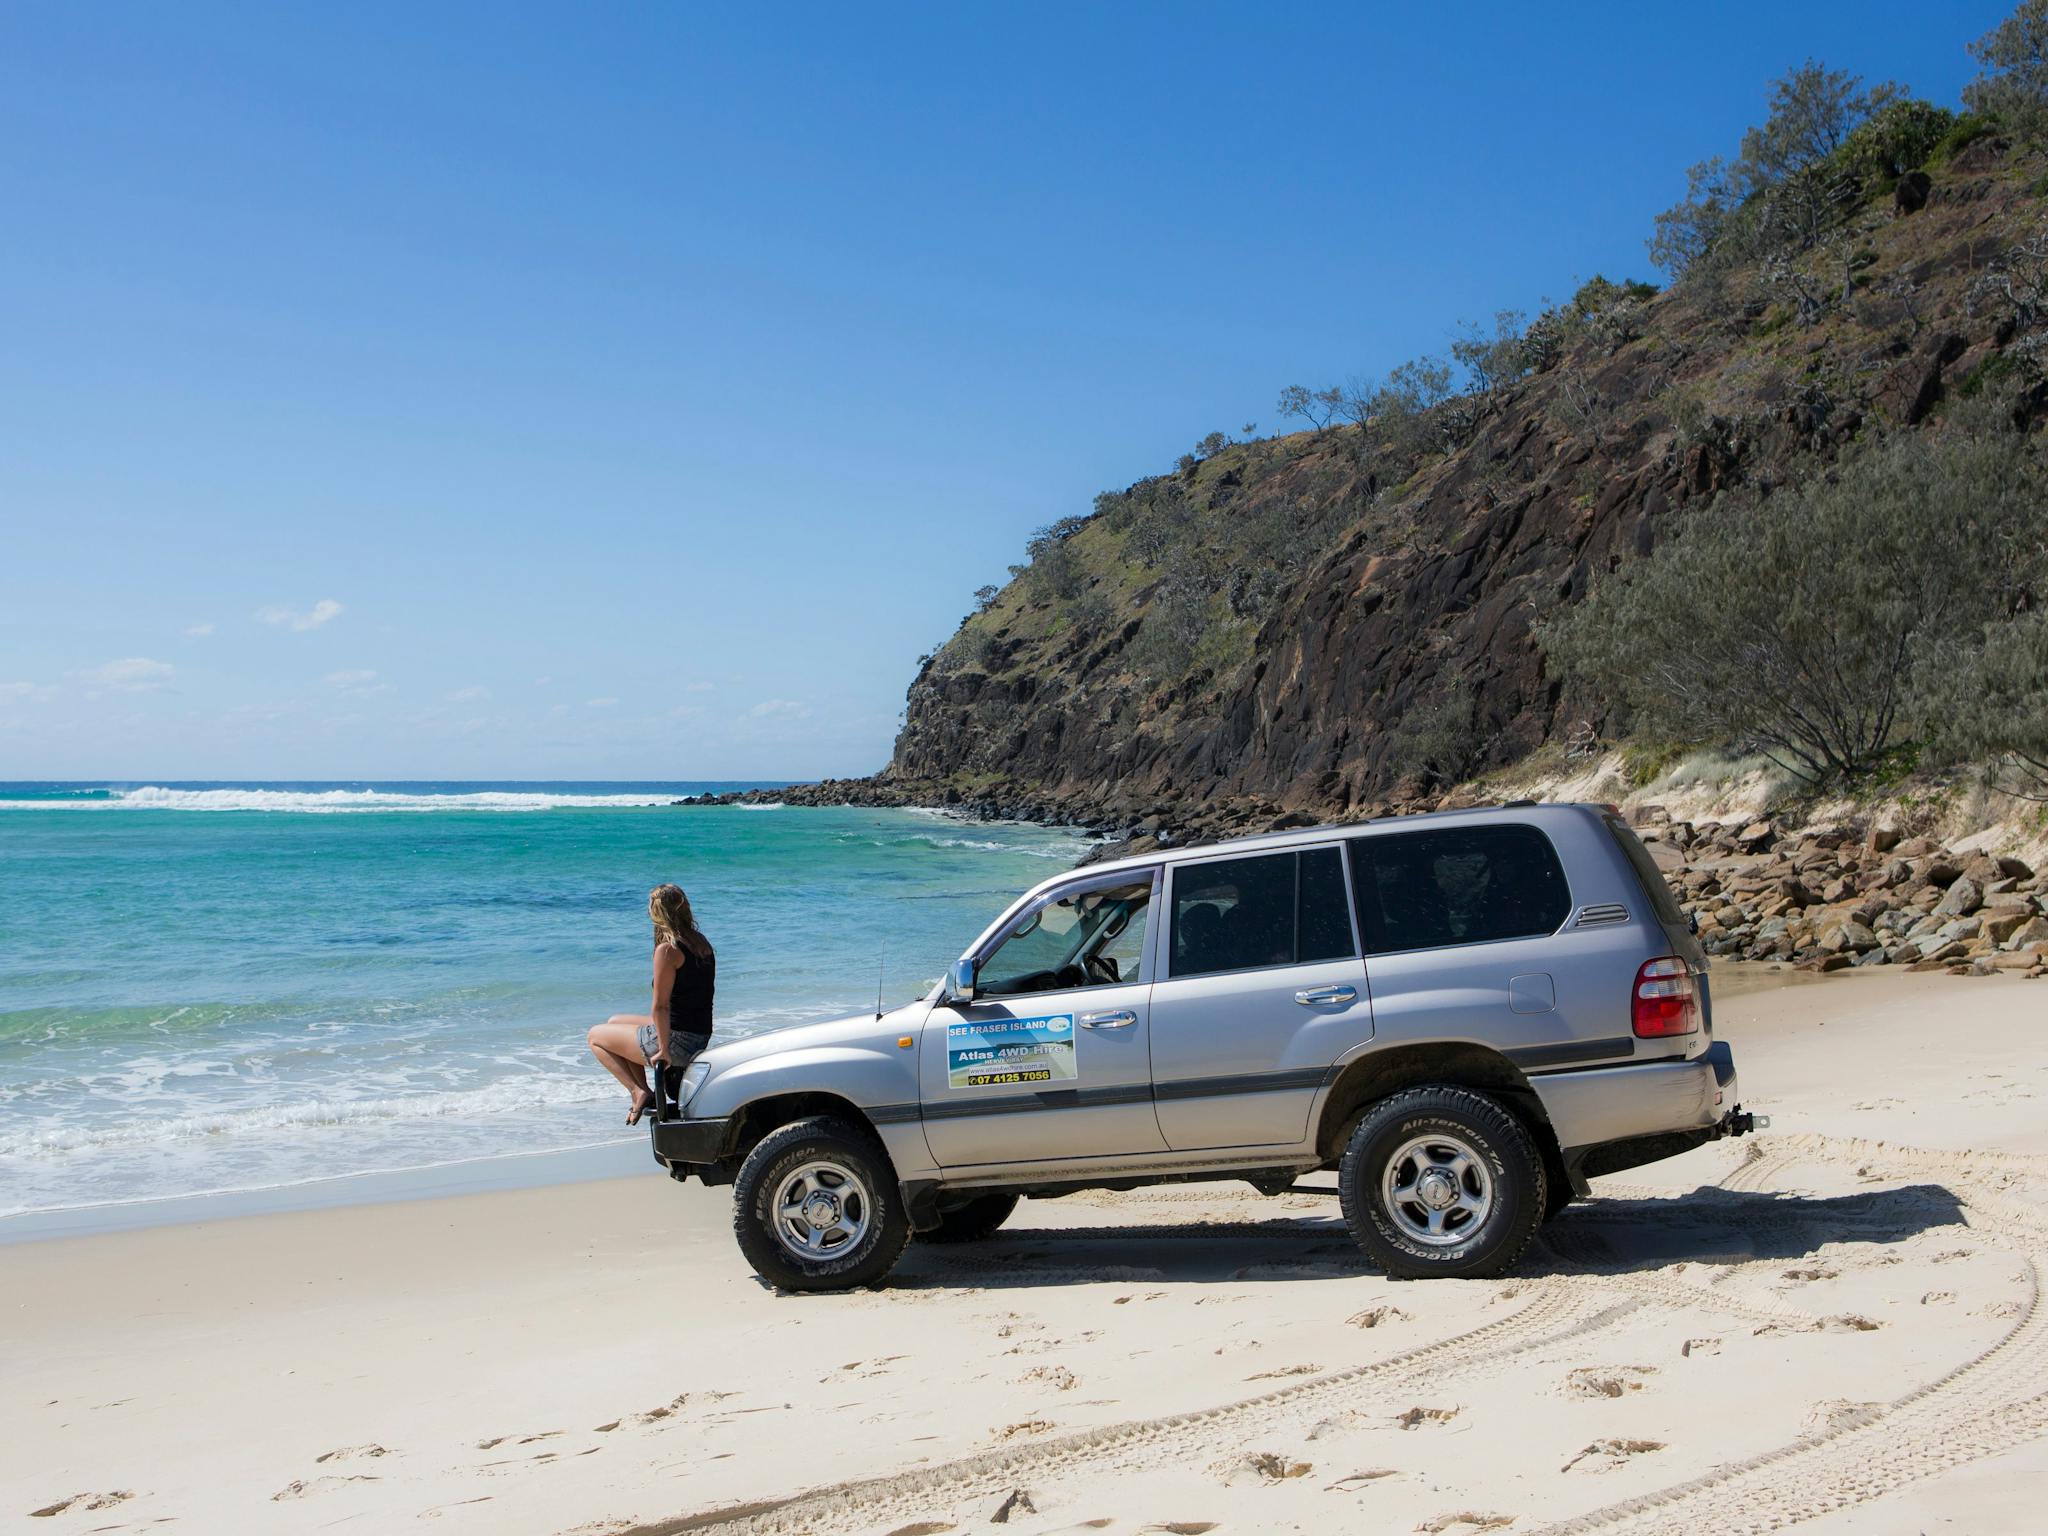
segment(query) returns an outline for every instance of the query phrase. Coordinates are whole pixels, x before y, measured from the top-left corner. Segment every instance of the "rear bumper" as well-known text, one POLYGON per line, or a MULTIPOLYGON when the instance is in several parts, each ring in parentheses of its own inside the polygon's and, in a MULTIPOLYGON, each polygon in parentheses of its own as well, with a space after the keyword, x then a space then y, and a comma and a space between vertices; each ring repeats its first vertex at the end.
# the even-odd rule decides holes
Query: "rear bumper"
POLYGON ((730 1149, 733 1124, 729 1118, 655 1120, 650 1122, 650 1140, 654 1160, 679 1176, 690 1169, 711 1165, 720 1161, 730 1149))
POLYGON ((1707 1142, 1767 1126, 1768 1118, 1742 1113, 1736 1103, 1737 1080, 1730 1047, 1717 1041, 1698 1057, 1635 1067, 1549 1075, 1532 1080, 1557 1133, 1564 1164, 1576 1195, 1588 1193, 1587 1179, 1679 1155, 1707 1142))
POLYGON ((1561 1147, 1567 1150, 1632 1138, 1715 1127, 1736 1101, 1737 1079, 1731 1051, 1724 1042, 1714 1042, 1699 1056, 1623 1066, 1539 1074, 1530 1080, 1561 1147))

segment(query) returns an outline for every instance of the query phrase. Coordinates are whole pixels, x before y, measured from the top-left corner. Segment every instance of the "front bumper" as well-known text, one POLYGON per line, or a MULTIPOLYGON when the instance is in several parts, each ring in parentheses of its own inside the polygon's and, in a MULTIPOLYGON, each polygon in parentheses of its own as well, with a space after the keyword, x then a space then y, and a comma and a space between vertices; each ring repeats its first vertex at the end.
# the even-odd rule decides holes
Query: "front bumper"
POLYGON ((657 1119, 650 1122, 650 1140, 654 1160, 678 1175, 689 1168, 709 1166, 718 1162, 730 1151, 733 1122, 729 1117, 695 1119, 657 1119))

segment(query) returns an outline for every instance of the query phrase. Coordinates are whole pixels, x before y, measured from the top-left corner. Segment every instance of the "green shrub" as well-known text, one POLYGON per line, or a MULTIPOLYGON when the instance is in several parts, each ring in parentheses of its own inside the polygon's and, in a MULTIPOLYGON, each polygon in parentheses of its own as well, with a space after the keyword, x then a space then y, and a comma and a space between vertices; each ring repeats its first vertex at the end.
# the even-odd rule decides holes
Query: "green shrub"
POLYGON ((1854 450, 1830 481, 1815 477, 1764 496, 1728 496, 1691 515, 1674 540, 1612 574, 1583 602, 1538 631, 1551 661, 1568 679, 1633 711, 1636 728, 1653 736, 1723 742, 1761 750, 1808 782, 1861 779, 1879 770, 1913 730, 1913 712, 1953 692, 1953 669, 1938 665, 1947 648, 2011 607, 2039 572, 2048 532, 2048 507, 2022 440, 2013 431, 1951 431, 1934 440, 1921 433, 1854 450))
POLYGON ((1998 131, 1999 124, 1996 116, 1978 112, 1966 112, 1956 118, 1931 148, 1923 164, 1930 168, 1937 168, 1947 163, 1971 144, 1998 131))
POLYGON ((1848 134, 1835 157, 1842 167, 1865 184, 1886 191, 1906 172, 1920 168, 1957 122, 1956 114, 1931 103, 1908 98, 1891 101, 1877 110, 1848 134))

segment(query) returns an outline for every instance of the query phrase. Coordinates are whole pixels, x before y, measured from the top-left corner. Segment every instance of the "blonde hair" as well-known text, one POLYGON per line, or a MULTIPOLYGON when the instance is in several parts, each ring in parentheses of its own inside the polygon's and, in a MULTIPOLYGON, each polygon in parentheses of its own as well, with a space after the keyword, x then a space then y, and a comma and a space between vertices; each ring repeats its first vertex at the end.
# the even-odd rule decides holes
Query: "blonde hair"
POLYGON ((697 925, 691 905, 685 891, 673 884, 664 884, 651 891, 648 900, 648 913, 653 923, 657 941, 670 944, 690 955, 701 958, 711 953, 709 940, 697 925))

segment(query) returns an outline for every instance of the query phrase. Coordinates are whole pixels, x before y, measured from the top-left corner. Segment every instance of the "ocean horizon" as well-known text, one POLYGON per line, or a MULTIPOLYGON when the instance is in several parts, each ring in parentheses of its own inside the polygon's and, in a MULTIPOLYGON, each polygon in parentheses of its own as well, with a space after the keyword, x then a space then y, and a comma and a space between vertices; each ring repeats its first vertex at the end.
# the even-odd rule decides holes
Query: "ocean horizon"
POLYGON ((1090 846, 1081 834, 1021 824, 966 823, 936 810, 674 805, 689 795, 784 787, 792 781, 159 781, 0 781, 0 1184, 0 1220, 204 1194, 293 1191, 349 1175, 402 1173, 470 1159, 587 1150, 639 1137, 623 1126, 624 1096, 588 1056, 583 1031, 610 1014, 647 1010, 651 944, 644 893, 666 879, 686 886, 720 955, 716 1032, 729 1038, 903 1001, 923 991, 1010 897, 1090 846))

